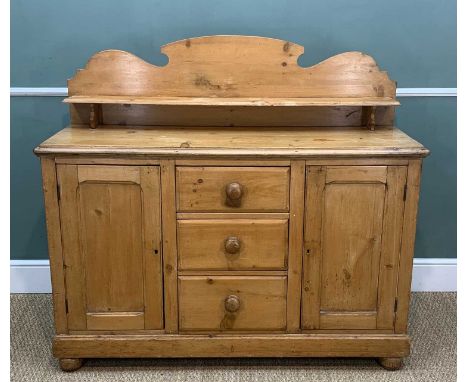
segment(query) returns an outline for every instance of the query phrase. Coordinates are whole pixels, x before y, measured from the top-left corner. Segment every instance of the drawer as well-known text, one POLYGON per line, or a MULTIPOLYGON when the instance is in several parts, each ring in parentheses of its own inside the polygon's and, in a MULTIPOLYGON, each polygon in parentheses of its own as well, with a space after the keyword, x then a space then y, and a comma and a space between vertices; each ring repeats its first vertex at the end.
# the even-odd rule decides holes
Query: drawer
POLYGON ((285 269, 287 265, 288 243, 288 219, 215 219, 211 220, 178 220, 178 238, 179 270, 195 270, 199 269, 214 270, 278 269, 285 269))
POLYGON ((246 330, 286 330, 286 301, 287 277, 285 276, 179 276, 179 329, 183 331, 203 331, 246 330))
POLYGON ((176 171, 177 175, 177 205, 179 211, 217 212, 233 212, 237 211, 244 212, 284 212, 289 210, 289 182, 290 174, 289 167, 178 167, 176 171))

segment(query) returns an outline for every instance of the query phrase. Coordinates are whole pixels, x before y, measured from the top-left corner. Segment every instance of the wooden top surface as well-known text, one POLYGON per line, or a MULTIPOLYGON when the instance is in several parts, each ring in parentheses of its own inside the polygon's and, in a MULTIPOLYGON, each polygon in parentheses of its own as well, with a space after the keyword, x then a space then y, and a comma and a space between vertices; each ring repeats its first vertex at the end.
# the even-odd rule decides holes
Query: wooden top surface
MULTIPOLYGON (((382 98, 380 102, 391 102, 395 106, 396 84, 388 76, 386 72, 380 70, 373 58, 361 52, 344 52, 308 67, 300 67, 296 61, 305 50, 302 46, 288 41, 254 36, 206 36, 177 41, 161 47, 161 52, 168 57, 168 63, 163 66, 153 65, 127 52, 118 50, 107 50, 97 53, 91 57, 84 69, 80 69, 68 83, 70 102, 79 101, 75 96, 90 97, 86 102, 117 96, 126 98, 139 97, 159 97, 158 102, 170 102, 169 97, 192 97, 207 98, 213 102, 213 98, 259 98, 264 99, 325 98, 334 99, 350 98, 357 102, 362 98, 382 98)), ((243 105, 257 106, 259 102, 246 100, 243 105)), ((145 102, 157 102, 153 99, 145 102)))
POLYGON ((71 96, 64 100, 65 103, 76 104, 91 103, 104 104, 130 104, 166 106, 164 105, 185 106, 244 106, 283 107, 332 106, 396 106, 400 105, 399 101, 389 97, 324 98, 271 98, 265 97, 259 98, 245 97, 233 97, 229 98, 225 97, 135 97, 113 96, 71 96))
POLYGON ((395 127, 381 127, 373 132, 361 127, 336 127, 332 128, 310 127, 241 127, 231 128, 209 127, 186 127, 102 126, 97 129, 90 129, 87 125, 67 127, 44 142, 34 151, 38 154, 104 154, 171 156, 244 156, 267 157, 283 156, 290 157, 339 156, 425 156, 429 152, 423 146, 395 127))

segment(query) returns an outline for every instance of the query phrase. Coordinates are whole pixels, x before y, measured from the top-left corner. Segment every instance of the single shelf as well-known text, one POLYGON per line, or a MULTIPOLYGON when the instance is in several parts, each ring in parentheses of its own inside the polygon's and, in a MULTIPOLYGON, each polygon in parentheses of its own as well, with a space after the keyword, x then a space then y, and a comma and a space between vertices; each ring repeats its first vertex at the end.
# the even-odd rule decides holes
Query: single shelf
POLYGON ((64 103, 75 104, 123 104, 150 105, 199 106, 250 106, 273 107, 282 107, 333 106, 397 106, 401 104, 395 99, 390 97, 370 97, 316 98, 251 98, 197 97, 149 97, 109 96, 71 96, 64 99, 64 103))

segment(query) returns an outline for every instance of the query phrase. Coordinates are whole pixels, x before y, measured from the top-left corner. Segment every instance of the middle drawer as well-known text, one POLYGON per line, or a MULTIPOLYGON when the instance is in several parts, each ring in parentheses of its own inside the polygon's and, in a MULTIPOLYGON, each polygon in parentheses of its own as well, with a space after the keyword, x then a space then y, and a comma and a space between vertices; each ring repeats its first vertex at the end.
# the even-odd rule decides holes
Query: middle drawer
POLYGON ((178 220, 178 266, 180 270, 275 270, 286 269, 288 252, 288 219, 211 219, 207 220, 178 220))

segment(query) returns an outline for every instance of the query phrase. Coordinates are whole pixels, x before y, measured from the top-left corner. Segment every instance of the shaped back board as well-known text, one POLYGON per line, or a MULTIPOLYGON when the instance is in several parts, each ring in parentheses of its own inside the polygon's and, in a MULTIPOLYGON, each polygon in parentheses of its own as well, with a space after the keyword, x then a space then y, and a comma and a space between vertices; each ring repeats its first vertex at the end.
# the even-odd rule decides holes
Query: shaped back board
MULTIPOLYGON (((300 115, 292 117, 292 124, 312 125, 355 125, 361 123, 362 118, 352 112, 359 110, 363 118, 364 112, 360 109, 346 104, 346 100, 365 104, 366 99, 395 101, 396 85, 385 72, 380 70, 373 58, 360 52, 348 52, 337 55, 310 67, 300 67, 297 62, 298 58, 305 50, 302 46, 286 41, 262 37, 242 36, 206 36, 177 41, 163 46, 160 51, 168 57, 168 63, 164 66, 153 65, 127 52, 115 50, 106 50, 93 55, 84 69, 78 70, 75 76, 68 81, 70 104, 82 97, 94 97, 92 103, 105 97, 126 97, 112 105, 104 107, 102 124, 150 124, 185 125, 198 124, 235 126, 248 124, 259 125, 269 124, 260 118, 253 118, 250 123, 247 116, 227 118, 225 114, 213 121, 196 118, 182 123, 173 118, 166 119, 167 115, 173 115, 178 106, 167 106, 166 102, 173 102, 172 97, 204 98, 203 105, 208 107, 218 99, 272 99, 284 102, 295 99, 326 99, 331 100, 337 114, 343 114, 337 118, 309 118, 310 124, 302 116, 307 110, 290 112, 300 115), (143 97, 159 97, 159 106, 148 106, 144 104, 153 102, 143 97), (139 97, 141 103, 128 97, 139 97), (157 118, 161 113, 165 115, 161 121, 157 118), (350 119, 344 118, 348 113, 353 113, 350 119), (126 114, 122 115, 126 103, 126 114)), ((380 107, 376 114, 376 124, 391 124, 393 120, 393 106, 380 107)), ((89 107, 76 105, 72 109, 72 123, 86 122, 89 107)), ((234 115, 243 114, 242 109, 224 108, 234 115)), ((196 114, 197 107, 186 105, 185 110, 196 114)), ((272 123, 282 125, 288 121, 280 118, 272 123)), ((224 111, 219 103, 215 114, 224 111)), ((310 112, 319 108, 305 107, 310 112)), ((284 113, 270 110, 267 114, 284 113)), ((114 103, 107 99, 104 103, 114 103)), ((257 114, 251 110, 247 114, 257 114)))

